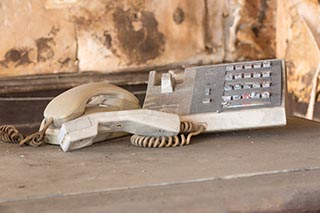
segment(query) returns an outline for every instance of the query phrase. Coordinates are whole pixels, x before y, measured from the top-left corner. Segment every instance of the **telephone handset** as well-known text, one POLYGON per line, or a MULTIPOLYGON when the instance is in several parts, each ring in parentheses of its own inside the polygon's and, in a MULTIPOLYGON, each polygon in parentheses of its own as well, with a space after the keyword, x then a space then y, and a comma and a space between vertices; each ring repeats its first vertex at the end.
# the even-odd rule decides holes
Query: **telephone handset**
POLYGON ((99 110, 106 111, 114 111, 128 109, 136 109, 140 108, 139 102, 137 98, 132 94, 126 90, 116 86, 102 82, 97 83, 91 83, 79 86, 75 88, 69 90, 61 94, 53 99, 47 106, 44 112, 44 119, 54 118, 53 125, 60 126, 64 123, 68 121, 78 117, 84 114, 88 114, 99 110))
MULTIPOLYGON (((57 137, 63 123, 84 115, 100 112, 106 112, 122 110, 140 109, 139 101, 133 94, 122 88, 103 82, 91 83, 78 86, 67 91, 54 98, 47 106, 44 112, 44 118, 40 128, 41 130, 48 121, 52 118, 52 124, 46 131, 45 142, 47 143, 60 145, 57 137)), ((123 133, 108 133, 99 136, 101 138, 111 138, 122 135, 123 133)))
MULTIPOLYGON (((68 151, 88 146, 96 142, 102 141, 128 133, 134 134, 130 140, 132 144, 143 147, 169 147, 189 144, 192 136, 205 132, 228 131, 286 125, 286 112, 285 108, 286 92, 285 65, 281 59, 267 60, 214 65, 186 68, 182 74, 173 72, 164 73, 150 72, 146 97, 142 109, 140 108, 137 97, 127 91, 116 86, 105 83, 90 83, 76 87, 58 96, 50 102, 44 112, 44 119, 40 129, 43 135, 45 131, 45 142, 60 145, 64 151, 68 151)), ((10 130, 15 135, 16 131, 10 130)))

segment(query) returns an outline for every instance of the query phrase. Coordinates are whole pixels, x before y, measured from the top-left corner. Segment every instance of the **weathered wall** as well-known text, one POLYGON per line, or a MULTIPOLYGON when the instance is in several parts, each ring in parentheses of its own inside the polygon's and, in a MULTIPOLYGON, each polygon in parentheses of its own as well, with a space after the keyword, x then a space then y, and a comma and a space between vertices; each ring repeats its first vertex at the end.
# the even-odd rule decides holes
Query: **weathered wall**
POLYGON ((95 71, 110 73, 126 71, 148 70, 160 67, 175 65, 201 64, 277 57, 286 59, 289 97, 293 113, 311 118, 315 116, 320 120, 320 86, 317 82, 318 78, 317 69, 320 63, 320 7, 319 0, 199 0, 118 0, 2 0, 0 4, 0 77, 38 74, 95 71))
POLYGON ((77 67, 75 63, 76 59, 76 44, 74 26, 71 22, 67 21, 67 14, 63 11, 58 10, 54 11, 44 9, 43 1, 39 0, 27 1, 17 1, 5 0, 0 2, 0 76, 13 75, 23 75, 39 73, 56 72, 65 72, 76 71, 77 67))
POLYGON ((291 101, 291 105, 294 114, 309 118, 318 117, 315 119, 319 120, 320 105, 315 102, 320 101, 320 84, 316 82, 319 76, 316 72, 317 68, 320 67, 320 30, 319 26, 320 20, 320 6, 318 0, 307 0, 303 1, 293 0, 285 0, 283 1, 278 1, 277 34, 277 57, 286 59, 287 68, 288 90, 291 101))
POLYGON ((275 0, 205 0, 201 1, 187 0, 123 0, 119 1, 105 0, 15 0, 1 0, 0 5, 0 76, 26 75, 35 74, 65 72, 99 71, 104 72, 118 72, 124 70, 150 69, 154 67, 172 64, 193 64, 275 57, 275 29, 274 25, 276 7, 275 0))

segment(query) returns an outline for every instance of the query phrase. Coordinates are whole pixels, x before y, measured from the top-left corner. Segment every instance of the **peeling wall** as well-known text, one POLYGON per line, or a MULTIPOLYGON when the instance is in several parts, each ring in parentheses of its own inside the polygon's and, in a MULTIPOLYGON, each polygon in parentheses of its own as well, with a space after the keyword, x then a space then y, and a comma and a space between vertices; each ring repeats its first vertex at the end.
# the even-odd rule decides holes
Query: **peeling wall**
POLYGON ((0 76, 17 75, 23 75, 49 73, 64 72, 73 72, 77 71, 76 55, 77 45, 75 38, 75 32, 73 23, 67 21, 68 12, 59 10, 53 11, 44 9, 43 1, 39 0, 26 1, 10 0, 4 0, 0 2, 0 76))
POLYGON ((0 76, 7 76, 54 73, 93 71, 108 72, 120 72, 124 70, 150 69, 154 67, 176 64, 194 64, 262 58, 271 58, 275 56, 275 29, 274 24, 276 7, 275 0, 205 0, 201 1, 187 0, 123 0, 119 1, 105 0, 13 0, 3 0, 0 4, 0 76))
POLYGON ((315 102, 320 102, 320 89, 319 76, 316 75, 316 71, 319 66, 320 70, 320 29, 319 25, 320 21, 320 3, 316 0, 308 0, 304 1, 292 0, 285 0, 278 3, 277 32, 276 41, 277 39, 277 57, 286 59, 287 71, 288 92, 291 100, 291 105, 294 114, 312 119, 317 116, 316 120, 320 120, 320 105, 315 102), (314 100, 312 100, 312 93, 314 93, 314 100), (312 92, 313 85, 316 89, 312 92))

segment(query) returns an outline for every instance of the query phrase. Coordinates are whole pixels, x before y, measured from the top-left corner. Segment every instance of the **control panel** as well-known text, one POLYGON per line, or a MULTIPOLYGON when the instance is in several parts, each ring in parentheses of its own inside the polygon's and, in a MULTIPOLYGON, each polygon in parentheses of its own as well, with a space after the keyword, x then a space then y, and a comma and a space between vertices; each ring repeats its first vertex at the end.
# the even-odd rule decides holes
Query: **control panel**
POLYGON ((282 66, 281 61, 277 60, 278 61, 272 61, 250 62, 227 65, 220 65, 208 67, 202 67, 196 68, 195 84, 192 97, 191 109, 190 113, 219 112, 229 110, 237 110, 245 108, 258 107, 279 106, 281 103, 281 97, 282 89, 281 85, 282 79, 282 66))
POLYGON ((158 73, 154 71, 150 72, 147 93, 143 108, 179 114, 186 120, 189 120, 208 123, 207 131, 220 131, 272 126, 280 126, 286 124, 285 100, 286 89, 285 78, 285 68, 283 60, 274 59, 268 60, 242 62, 194 67, 188 67, 182 72, 178 72, 158 73))

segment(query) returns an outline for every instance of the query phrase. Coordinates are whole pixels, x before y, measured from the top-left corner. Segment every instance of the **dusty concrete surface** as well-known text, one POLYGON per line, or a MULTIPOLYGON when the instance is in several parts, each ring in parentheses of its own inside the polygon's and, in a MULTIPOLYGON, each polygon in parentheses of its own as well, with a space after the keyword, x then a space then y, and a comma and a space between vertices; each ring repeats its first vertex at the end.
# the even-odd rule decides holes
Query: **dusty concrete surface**
POLYGON ((307 209, 313 212, 320 209, 319 203, 320 193, 320 157, 319 153, 320 149, 319 130, 320 124, 298 119, 290 120, 288 127, 230 133, 210 134, 204 135, 194 138, 193 144, 185 147, 166 149, 146 149, 130 146, 127 137, 109 142, 98 144, 88 148, 70 153, 63 153, 57 146, 44 146, 36 149, 29 147, 22 148, 9 144, 1 144, 0 149, 2 156, 0 164, 1 173, 0 192, 0 212, 92 212, 105 212, 106 210, 120 212, 140 212, 146 209, 157 212, 269 212, 285 211, 298 212, 307 209))

